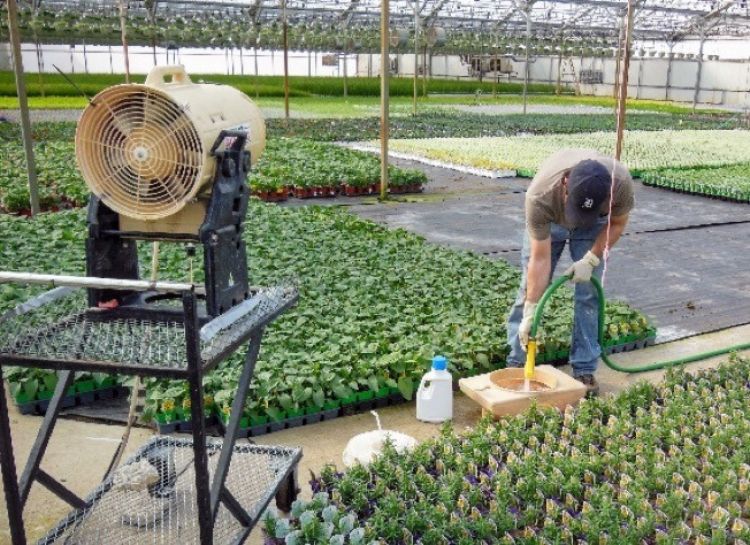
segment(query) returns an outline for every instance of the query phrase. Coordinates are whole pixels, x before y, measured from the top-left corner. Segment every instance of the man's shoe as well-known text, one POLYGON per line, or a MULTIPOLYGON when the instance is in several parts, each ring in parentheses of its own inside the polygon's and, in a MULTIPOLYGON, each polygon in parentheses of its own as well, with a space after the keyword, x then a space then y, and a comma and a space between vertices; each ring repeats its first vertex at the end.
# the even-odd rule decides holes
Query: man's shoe
POLYGON ((574 378, 586 386, 586 398, 596 397, 599 393, 599 385, 595 378, 593 374, 583 374, 574 378))

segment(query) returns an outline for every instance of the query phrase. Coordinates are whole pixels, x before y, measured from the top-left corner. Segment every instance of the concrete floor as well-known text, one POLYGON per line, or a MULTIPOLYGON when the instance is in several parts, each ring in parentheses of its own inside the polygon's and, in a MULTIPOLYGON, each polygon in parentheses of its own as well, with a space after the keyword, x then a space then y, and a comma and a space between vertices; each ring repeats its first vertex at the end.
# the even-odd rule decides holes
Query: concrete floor
MULTIPOLYGON (((48 453, 42 466, 50 474, 61 477, 64 484, 80 495, 86 495, 99 483, 122 432, 122 427, 88 422, 61 419, 50 442, 48 453)), ((258 438, 258 443, 296 446, 302 446, 304 455, 300 467, 300 483, 303 497, 309 497, 310 489, 308 484, 310 472, 318 472, 326 464, 332 462, 342 467, 341 455, 347 443, 354 435, 377 428, 371 414, 360 414, 314 425, 282 431, 258 438)), ((735 345, 750 340, 750 324, 652 347, 612 357, 620 365, 634 366, 672 359, 716 348, 735 345)), ((32 490, 25 514, 25 521, 30 542, 40 537, 70 510, 68 506, 37 485, 32 490)), ((410 403, 378 410, 383 428, 401 431, 421 441, 435 435, 441 430, 439 425, 421 423, 416 420, 414 404, 410 403)), ((664 370, 632 375, 613 371, 602 364, 598 373, 603 393, 615 393, 640 380, 658 382, 663 378, 664 370)), ((42 418, 34 416, 22 416, 14 410, 11 416, 15 451, 18 460, 25 459, 42 418)), ((474 424, 482 416, 479 407, 458 392, 454 401, 454 430, 460 431, 474 424)), ((153 434, 149 429, 134 429, 128 452, 132 452, 153 434)), ((7 516, 4 510, 0 510, 0 545, 10 544, 7 516)), ((727 360, 726 355, 688 365, 689 371, 713 367, 727 360)), ((248 542, 253 545, 262 543, 260 530, 255 530, 248 542)), ((743 355, 750 356, 750 351, 745 351, 743 355)))
MULTIPOLYGON (((636 182, 636 204, 624 235, 612 252, 605 284, 606 297, 626 301, 649 316, 659 329, 658 343, 749 323, 750 316, 750 256, 745 245, 750 233, 750 207, 745 203, 728 202, 654 188, 636 182)), ((360 216, 392 228, 402 228, 420 235, 430 242, 458 249, 468 250, 518 265, 524 229, 523 206, 528 179, 512 178, 493 179, 405 160, 395 160, 395 164, 423 169, 430 181, 423 194, 401 197, 397 202, 380 203, 371 198, 360 201, 345 197, 331 200, 328 204, 349 204, 348 209, 360 216)), ((570 264, 568 253, 564 252, 557 270, 558 274, 570 264)))

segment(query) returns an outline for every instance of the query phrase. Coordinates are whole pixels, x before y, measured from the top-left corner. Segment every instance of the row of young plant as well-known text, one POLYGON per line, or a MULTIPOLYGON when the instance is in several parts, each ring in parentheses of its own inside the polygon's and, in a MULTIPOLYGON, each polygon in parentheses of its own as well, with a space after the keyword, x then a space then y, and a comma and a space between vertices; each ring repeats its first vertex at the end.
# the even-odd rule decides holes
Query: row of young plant
MULTIPOLYGON (((42 140, 34 146, 37 177, 39 192, 40 206, 44 209, 68 208, 82 206, 87 203, 89 194, 74 161, 74 145, 69 142, 49 140, 42 140)), ((12 143, 0 142, 0 154, 2 154, 0 174, 0 211, 16 213, 29 210, 29 189, 25 155, 21 141, 12 143)))
MULTIPOLYGON (((392 116, 389 125, 390 137, 396 139, 447 138, 472 138, 527 134, 584 133, 598 131, 613 131, 615 127, 615 117, 608 114, 574 115, 568 114, 508 114, 502 115, 474 114, 433 109, 415 116, 392 116)), ((267 126, 270 135, 309 138, 321 141, 364 141, 379 137, 380 119, 376 117, 361 118, 317 119, 291 119, 288 123, 280 119, 268 119, 267 126)), ((684 130, 733 129, 740 126, 740 121, 736 116, 726 115, 670 115, 645 112, 629 116, 628 127, 632 130, 684 130)))
POLYGON ((718 167, 702 167, 679 169, 662 169, 643 172, 640 177, 644 184, 684 192, 709 196, 729 200, 750 203, 750 162, 741 164, 718 167))
MULTIPOLYGON (((380 182, 380 160, 372 154, 348 149, 333 144, 295 138, 277 138, 268 140, 266 151, 251 173, 248 180, 251 189, 256 193, 269 192, 286 192, 289 188, 298 189, 320 189, 326 194, 339 189, 351 189, 372 187, 380 182)), ((427 182, 427 177, 422 171, 389 166, 390 186, 398 188, 405 187, 418 188, 427 182)))
MULTIPOLYGON (((503 136, 518 134, 563 134, 597 132, 606 132, 614 129, 614 118, 607 114, 574 115, 570 114, 478 114, 454 111, 447 106, 429 106, 417 115, 391 115, 389 128, 390 136, 395 139, 460 138, 503 136)), ((289 120, 271 118, 266 120, 267 133, 270 138, 279 137, 299 138, 326 142, 363 141, 379 137, 380 118, 376 116, 350 118, 293 118, 289 120)), ((743 127, 741 119, 732 114, 692 114, 643 112, 629 116, 628 124, 629 130, 729 130, 743 127)), ((39 122, 32 125, 32 138, 38 142, 51 140, 73 142, 77 123, 70 121, 39 122)), ((21 141, 20 125, 16 123, 0 123, 0 142, 16 143, 21 141)), ((0 71, 0 85, 15 85, 12 80, 5 82, 0 71)), ((232 76, 216 76, 230 80, 222 83, 231 83, 232 76)), ((566 97, 561 104, 570 104, 566 97)), ((120 80, 108 82, 116 84, 120 80)))
MULTIPOLYGON (((493 170, 516 170, 521 176, 532 176, 542 162, 553 154, 567 148, 584 148, 597 150, 604 154, 612 155, 616 136, 609 131, 581 134, 520 136, 489 138, 457 138, 402 140, 391 141, 391 150, 449 163, 493 170)), ((736 130, 665 130, 661 131, 627 131, 624 140, 622 159, 634 175, 653 169, 729 165, 747 162, 747 150, 750 145, 750 131, 736 130)))
MULTIPOLYGON (((284 97, 283 76, 249 75, 203 74, 190 73, 191 80, 195 82, 208 82, 230 85, 252 97, 284 97)), ((522 89, 522 83, 500 82, 495 86, 490 82, 462 81, 447 79, 431 79, 427 84, 427 92, 437 94, 474 94, 477 90, 489 94, 495 89, 498 93, 519 95, 522 89)), ((290 76, 290 97, 342 97, 344 93, 344 81, 343 77, 323 76, 290 76)), ((30 96, 59 96, 80 97, 81 93, 61 76, 52 72, 27 78, 27 91, 30 96)), ((83 92, 92 96, 110 86, 126 82, 122 74, 93 74, 77 73, 69 76, 83 92)), ((380 80, 376 77, 348 77, 346 84, 347 94, 351 97, 380 97, 380 80)), ((410 97, 413 92, 413 79, 405 77, 394 77, 389 80, 391 97, 410 97)), ((0 71, 0 96, 16 96, 15 79, 12 71, 0 71)), ((555 91, 554 86, 543 84, 531 84, 530 93, 552 95, 555 91)), ((133 74, 131 80, 135 83, 144 83, 146 74, 133 74)), ((245 58, 248 62, 250 55, 245 51, 245 58)))
MULTIPOLYGON (((59 378, 55 371, 43 369, 8 368, 4 375, 9 384, 11 396, 23 414, 35 413, 44 414, 49 401, 52 397, 59 378)), ((76 372, 73 381, 64 394, 62 403, 62 407, 91 403, 98 399, 108 399, 114 396, 123 380, 119 377, 103 373, 76 372)))
MULTIPOLYGON (((309 140, 272 138, 268 140, 266 151, 247 181, 254 192, 266 196, 270 193, 286 194, 292 189, 314 190, 327 195, 348 188, 368 188, 380 182, 380 162, 372 154, 351 150, 328 143, 317 143, 309 140)), ((71 141, 48 138, 40 141, 35 147, 40 203, 44 210, 84 206, 88 200, 88 190, 73 160, 75 147, 71 141)), ((0 166, 0 211, 15 213, 28 211, 29 206, 29 193, 23 147, 18 140, 2 139, 0 143, 0 166)), ((391 185, 396 191, 417 190, 428 180, 422 171, 391 166, 389 170, 391 185)), ((60 124, 59 128, 44 127, 36 130, 43 134, 69 137, 69 124, 60 124)), ((13 131, 9 130, 5 134, 10 135, 13 131)))
POLYGON ((328 465, 311 483, 315 500, 297 504, 290 520, 283 523, 271 514, 264 519, 268 544, 329 543, 332 536, 356 527, 365 541, 391 545, 432 544, 644 544, 741 544, 750 542, 750 423, 750 360, 734 358, 717 369, 691 374, 671 371, 661 385, 641 383, 618 395, 583 401, 577 408, 563 411, 533 407, 524 414, 494 422, 486 418, 465 435, 456 435, 448 425, 441 436, 421 444, 412 452, 400 455, 390 446, 367 468, 358 465, 343 473, 328 465))
MULTIPOLYGON (((471 375, 502 367, 507 354, 505 318, 518 288, 519 272, 504 261, 491 260, 473 253, 441 248, 403 230, 390 230, 333 207, 281 207, 253 202, 248 211, 245 234, 251 282, 255 285, 275 285, 283 279, 297 279, 301 302, 268 328, 244 413, 247 417, 280 420, 303 411, 319 409, 396 389, 408 399, 436 353, 446 353, 456 376, 471 375)), ((85 213, 81 210, 44 214, 34 219, 0 215, 0 269, 79 274, 84 272, 85 213)), ((552 317, 544 329, 541 351, 553 345, 557 348, 568 348, 572 322, 571 291, 560 289, 547 308, 552 317)), ((204 380, 207 394, 220 412, 231 404, 243 355, 237 354, 204 380)), ((154 379, 147 384, 150 414, 173 411, 185 405, 184 383, 154 379)), ((644 316, 623 303, 610 303, 606 319, 611 332, 646 335, 649 328, 644 316)), ((190 271, 182 245, 161 245, 159 277, 185 281, 190 271)), ((2 285, 2 310, 27 298, 30 290, 2 285)), ((143 253, 141 263, 148 265, 148 253, 143 253)), ((195 280, 203 280, 199 270, 195 280)))

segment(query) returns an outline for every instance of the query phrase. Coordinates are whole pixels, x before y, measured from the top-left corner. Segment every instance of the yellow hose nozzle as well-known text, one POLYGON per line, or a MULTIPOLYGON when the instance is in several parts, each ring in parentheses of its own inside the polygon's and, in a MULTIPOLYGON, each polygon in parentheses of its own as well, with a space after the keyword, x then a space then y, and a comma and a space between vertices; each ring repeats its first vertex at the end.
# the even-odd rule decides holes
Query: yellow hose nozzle
POLYGON ((527 346, 527 354, 526 363, 524 369, 524 378, 528 380, 532 380, 534 376, 535 372, 535 362, 536 358, 537 346, 535 339, 529 339, 527 346))

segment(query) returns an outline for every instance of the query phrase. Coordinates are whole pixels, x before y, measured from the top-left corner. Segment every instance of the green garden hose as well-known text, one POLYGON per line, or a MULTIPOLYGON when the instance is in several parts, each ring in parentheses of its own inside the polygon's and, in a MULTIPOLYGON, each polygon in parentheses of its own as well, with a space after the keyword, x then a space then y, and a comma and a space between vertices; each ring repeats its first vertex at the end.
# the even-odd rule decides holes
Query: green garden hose
MULTIPOLYGON (((709 351, 685 357, 646 365, 631 367, 624 367, 612 361, 607 355, 602 352, 601 357, 607 366, 617 371, 632 374, 656 370, 678 366, 732 352, 750 349, 750 343, 744 343, 733 346, 709 351)), ((572 277, 568 275, 559 278, 552 283, 544 293, 538 303, 532 324, 528 346, 525 373, 526 378, 532 378, 535 364, 537 348, 536 337, 538 327, 541 322, 545 305, 554 292, 562 285, 572 277)), ((603 346, 605 331, 605 300, 604 291, 600 281, 596 277, 592 277, 591 281, 597 293, 598 301, 598 339, 600 346, 603 346)))

